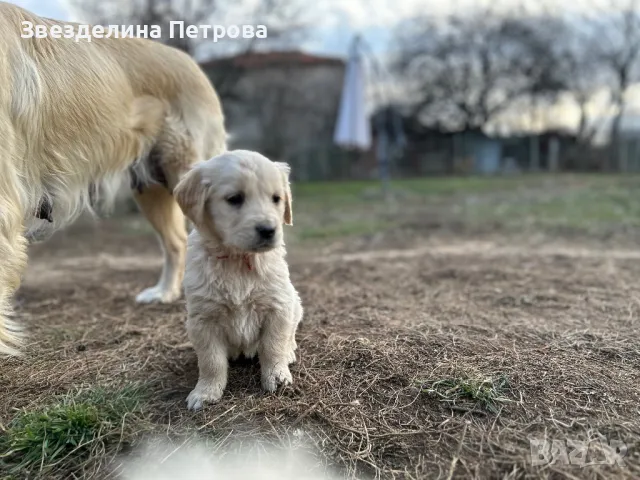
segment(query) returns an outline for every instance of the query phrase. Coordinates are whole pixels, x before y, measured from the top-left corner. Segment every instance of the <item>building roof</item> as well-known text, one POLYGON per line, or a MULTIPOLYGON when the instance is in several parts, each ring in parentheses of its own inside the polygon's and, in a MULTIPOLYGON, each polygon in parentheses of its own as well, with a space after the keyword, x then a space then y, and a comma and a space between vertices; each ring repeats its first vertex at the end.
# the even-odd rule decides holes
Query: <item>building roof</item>
POLYGON ((323 65, 344 66, 345 62, 341 58, 314 55, 299 51, 271 51, 269 52, 251 52, 228 57, 218 58, 201 63, 201 66, 205 68, 223 64, 238 68, 245 68, 258 69, 282 66, 319 66, 323 65))

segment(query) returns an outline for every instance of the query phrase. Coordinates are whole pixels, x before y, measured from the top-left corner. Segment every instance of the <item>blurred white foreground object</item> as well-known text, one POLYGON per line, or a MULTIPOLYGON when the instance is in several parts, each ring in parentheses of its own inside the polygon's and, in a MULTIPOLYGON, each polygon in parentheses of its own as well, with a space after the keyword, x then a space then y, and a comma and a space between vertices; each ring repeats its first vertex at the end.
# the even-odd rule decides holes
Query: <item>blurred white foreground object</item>
POLYGON ((206 447, 202 444, 174 445, 163 443, 156 443, 145 448, 123 465, 122 478, 126 480, 301 480, 332 480, 338 478, 324 472, 313 455, 307 454, 301 449, 270 449, 257 444, 253 445, 243 442, 242 448, 232 452, 224 452, 206 447))

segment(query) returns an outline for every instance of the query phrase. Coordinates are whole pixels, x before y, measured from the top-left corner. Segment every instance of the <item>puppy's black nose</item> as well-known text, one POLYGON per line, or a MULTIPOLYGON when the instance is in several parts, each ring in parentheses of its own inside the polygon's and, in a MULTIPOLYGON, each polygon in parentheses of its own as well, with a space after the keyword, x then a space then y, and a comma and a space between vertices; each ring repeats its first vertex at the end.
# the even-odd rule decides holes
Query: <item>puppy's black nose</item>
POLYGON ((262 225, 260 225, 256 227, 256 230, 261 239, 268 240, 272 239, 274 237, 276 229, 262 225))

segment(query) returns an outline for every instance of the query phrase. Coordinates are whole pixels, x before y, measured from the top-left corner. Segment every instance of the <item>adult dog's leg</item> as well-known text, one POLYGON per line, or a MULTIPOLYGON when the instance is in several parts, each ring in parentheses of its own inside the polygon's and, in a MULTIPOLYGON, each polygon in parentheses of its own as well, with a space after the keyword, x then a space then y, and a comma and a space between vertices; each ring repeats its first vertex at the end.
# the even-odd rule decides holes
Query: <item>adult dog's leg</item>
POLYGON ((18 200, 17 187, 17 176, 4 170, 10 170, 5 167, 0 174, 0 355, 18 355, 22 337, 20 330, 11 318, 13 314, 13 296, 20 285, 23 272, 27 264, 27 241, 23 233, 23 217, 22 206, 18 200))
POLYGON ((135 300, 139 303, 151 303, 155 302, 170 303, 180 298, 182 291, 182 282, 184 274, 187 232, 185 218, 179 206, 166 188, 156 184, 145 187, 141 192, 134 192, 135 198, 142 212, 153 226, 158 236, 164 255, 164 264, 158 284, 141 292, 135 300))

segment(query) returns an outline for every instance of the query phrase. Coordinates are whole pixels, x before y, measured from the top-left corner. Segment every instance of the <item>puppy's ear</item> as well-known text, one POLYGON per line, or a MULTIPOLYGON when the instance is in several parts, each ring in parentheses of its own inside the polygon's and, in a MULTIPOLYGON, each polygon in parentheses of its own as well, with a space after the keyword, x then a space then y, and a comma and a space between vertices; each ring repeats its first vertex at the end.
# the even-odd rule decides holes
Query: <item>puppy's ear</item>
POLYGON ((187 218, 197 227, 202 227, 205 222, 205 211, 207 199, 210 192, 211 186, 210 182, 203 177, 201 169, 195 166, 186 173, 182 177, 174 189, 173 193, 176 201, 187 218))
POLYGON ((292 218, 292 197, 289 179, 290 174, 291 170, 290 166, 286 163, 282 162, 274 162, 282 174, 285 190, 285 196, 284 200, 285 204, 284 219, 284 223, 287 225, 293 225, 292 218))

